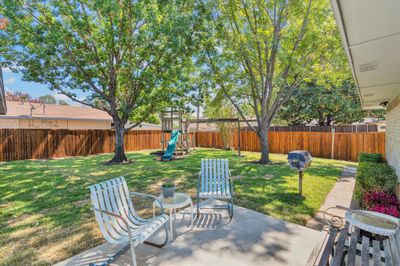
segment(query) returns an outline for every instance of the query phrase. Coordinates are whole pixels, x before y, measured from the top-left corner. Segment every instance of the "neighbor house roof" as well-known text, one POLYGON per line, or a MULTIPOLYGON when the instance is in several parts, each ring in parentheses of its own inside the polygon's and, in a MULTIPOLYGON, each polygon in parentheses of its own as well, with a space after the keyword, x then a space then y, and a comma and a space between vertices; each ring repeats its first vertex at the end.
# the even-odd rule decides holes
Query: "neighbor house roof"
POLYGON ((394 0, 381 1, 369 0, 331 0, 333 10, 342 39, 343 43, 352 71, 353 77, 357 86, 363 109, 380 109, 387 102, 395 98, 400 92, 400 21, 399 17, 400 1, 394 0))
POLYGON ((0 115, 0 119, 3 118, 19 118, 42 119, 48 119, 71 120, 93 120, 108 121, 112 121, 112 119, 106 112, 96 109, 90 107, 82 106, 64 105, 50 104, 32 103, 28 102, 6 101, 7 107, 7 115, 0 115))

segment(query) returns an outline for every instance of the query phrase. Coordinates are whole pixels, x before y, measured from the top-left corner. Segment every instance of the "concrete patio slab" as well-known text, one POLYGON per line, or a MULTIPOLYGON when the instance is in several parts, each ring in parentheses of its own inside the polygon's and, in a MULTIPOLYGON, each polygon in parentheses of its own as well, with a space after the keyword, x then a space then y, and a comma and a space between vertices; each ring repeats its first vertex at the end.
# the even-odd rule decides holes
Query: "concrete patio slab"
MULTIPOLYGON (((138 260, 138 265, 189 265, 193 266, 202 265, 297 265, 307 265, 310 257, 322 244, 325 234, 302 226, 290 223, 240 207, 235 206, 233 219, 230 221, 227 210, 202 209, 200 217, 196 219, 193 230, 189 226, 189 215, 182 215, 186 210, 177 214, 177 221, 175 221, 175 240, 161 249, 146 245, 141 245, 135 249, 138 260)), ((58 266, 71 265, 88 265, 89 261, 93 263, 104 262, 106 257, 121 250, 123 246, 114 246, 103 244, 95 249, 85 252, 64 262, 58 264, 58 266)), ((131 258, 129 249, 109 265, 131 265, 131 258)), ((162 242, 163 232, 159 232, 152 240, 162 242)))

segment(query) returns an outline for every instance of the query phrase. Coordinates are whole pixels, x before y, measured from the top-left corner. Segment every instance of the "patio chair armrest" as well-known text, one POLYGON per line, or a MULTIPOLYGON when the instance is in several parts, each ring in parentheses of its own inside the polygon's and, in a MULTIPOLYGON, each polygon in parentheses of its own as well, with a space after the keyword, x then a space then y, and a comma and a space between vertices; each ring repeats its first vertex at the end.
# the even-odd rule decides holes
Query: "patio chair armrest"
POLYGON ((136 192, 129 192, 130 196, 136 196, 140 197, 149 198, 155 201, 157 201, 159 206, 161 210, 161 214, 164 214, 164 209, 163 204, 156 196, 149 194, 142 193, 136 192))
POLYGON ((115 213, 103 210, 93 207, 91 207, 91 210, 96 212, 100 212, 107 215, 115 217, 124 221, 124 223, 126 223, 125 219, 121 216, 115 213))
POLYGON ((95 212, 99 212, 105 215, 111 216, 116 218, 123 222, 124 226, 125 225, 128 232, 128 235, 129 237, 131 243, 133 238, 132 236, 132 233, 127 221, 121 216, 115 213, 98 209, 94 207, 91 207, 91 211, 92 210, 95 212))
MULTIPOLYGON (((376 216, 377 219, 381 220, 385 220, 389 222, 398 226, 400 225, 400 221, 399 218, 382 213, 377 212, 373 211, 369 211, 369 214, 376 216)), ((369 218, 374 218, 372 217, 371 217, 369 218)))

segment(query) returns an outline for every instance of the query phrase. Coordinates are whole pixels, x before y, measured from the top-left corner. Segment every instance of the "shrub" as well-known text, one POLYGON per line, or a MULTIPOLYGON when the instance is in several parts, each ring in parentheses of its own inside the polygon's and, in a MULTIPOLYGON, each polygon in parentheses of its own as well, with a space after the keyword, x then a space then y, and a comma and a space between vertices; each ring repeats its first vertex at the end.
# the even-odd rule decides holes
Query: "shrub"
POLYGON ((400 214, 398 208, 395 206, 386 206, 377 204, 373 207, 369 209, 368 210, 377 212, 393 216, 399 218, 400 218, 400 214))
POLYGON ((395 187, 397 182, 397 177, 395 173, 393 168, 386 163, 381 163, 363 162, 359 164, 357 171, 355 193, 355 199, 361 200, 364 193, 377 191, 381 191, 386 192, 390 194, 394 194, 395 187))
POLYGON ((360 153, 358 157, 358 162, 369 162, 378 163, 382 163, 384 162, 384 158, 382 154, 374 153, 360 153))
POLYGON ((382 213, 396 217, 400 218, 399 207, 399 203, 396 196, 394 194, 390 194, 380 191, 382 192, 373 192, 365 193, 363 197, 362 203, 362 207, 368 210, 374 211, 377 212, 382 213))
POLYGON ((396 206, 398 205, 398 201, 396 196, 393 194, 389 194, 385 192, 381 191, 378 191, 374 192, 369 192, 364 194, 362 202, 362 206, 365 208, 371 208, 376 205, 391 206, 395 205, 396 206))

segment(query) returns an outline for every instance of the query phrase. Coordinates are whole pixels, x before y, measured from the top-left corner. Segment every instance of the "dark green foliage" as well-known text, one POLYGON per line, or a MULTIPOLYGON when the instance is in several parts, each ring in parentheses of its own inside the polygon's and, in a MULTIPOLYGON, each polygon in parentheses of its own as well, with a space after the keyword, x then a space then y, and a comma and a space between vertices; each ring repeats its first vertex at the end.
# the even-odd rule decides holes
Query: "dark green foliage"
POLYGON ((171 181, 169 182, 167 182, 162 185, 163 188, 170 188, 175 187, 175 184, 171 181))
POLYGON ((383 191, 389 193, 394 193, 395 188, 397 181, 397 176, 395 173, 393 168, 386 163, 361 162, 358 167, 356 179, 355 198, 359 200, 362 199, 364 193, 374 191, 383 191))
POLYGON ((375 111, 363 111, 361 106, 356 88, 351 79, 346 79, 336 84, 326 83, 319 84, 321 80, 306 83, 299 87, 285 106, 282 106, 278 116, 282 124, 297 125, 301 125, 316 121, 322 126, 327 125, 345 125, 361 121, 366 117, 372 117, 381 118, 385 115, 383 110, 375 111))
POLYGON ((358 161, 359 163, 364 162, 383 163, 385 161, 382 154, 376 153, 360 153, 358 157, 358 161))

